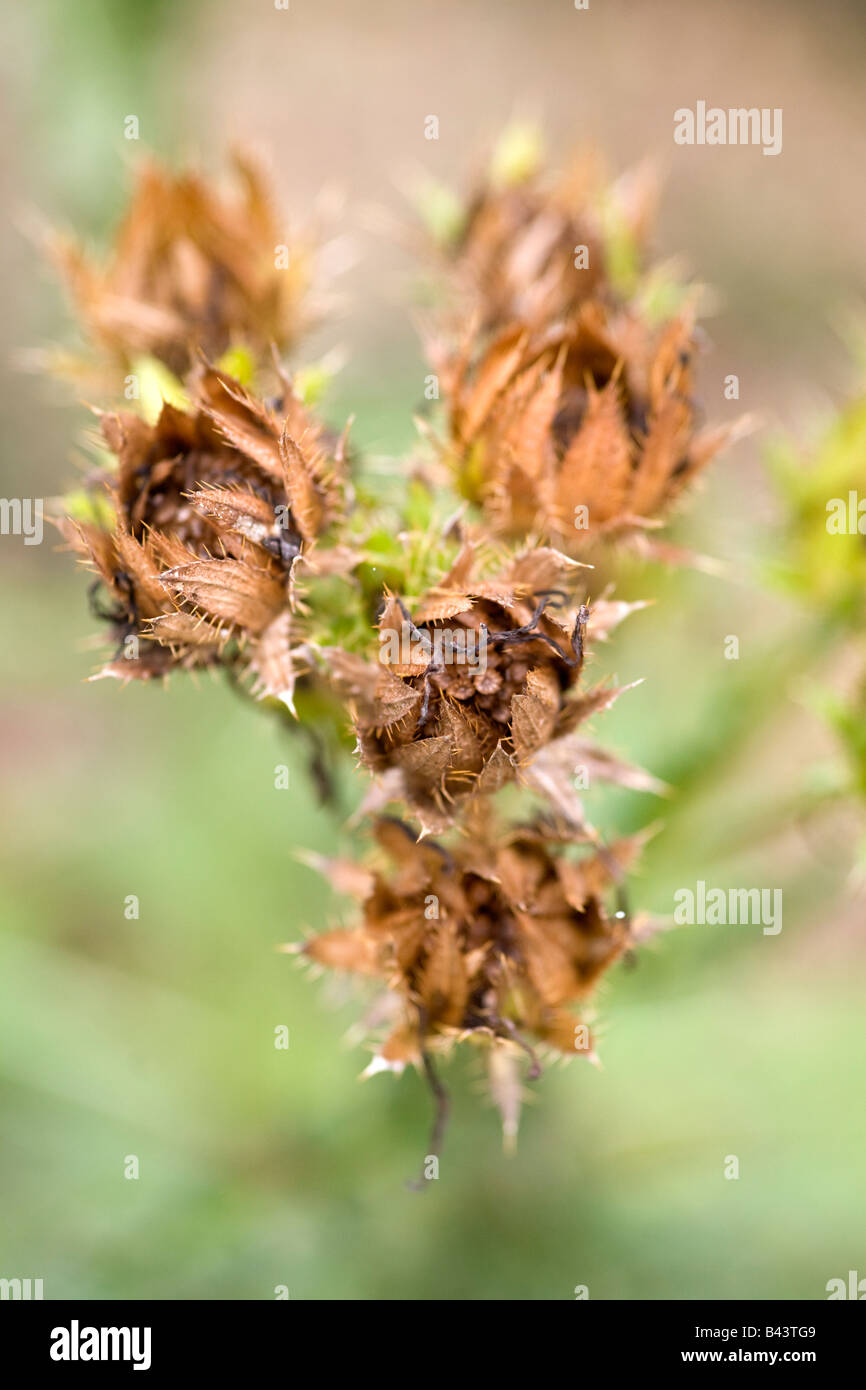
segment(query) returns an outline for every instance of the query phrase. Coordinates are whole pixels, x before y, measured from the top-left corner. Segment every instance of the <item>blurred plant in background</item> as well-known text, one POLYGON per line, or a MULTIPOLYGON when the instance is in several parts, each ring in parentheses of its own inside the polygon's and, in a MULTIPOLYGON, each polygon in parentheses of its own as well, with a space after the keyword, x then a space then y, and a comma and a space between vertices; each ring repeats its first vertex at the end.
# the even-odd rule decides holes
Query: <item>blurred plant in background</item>
MULTIPOLYGON (((828 760, 813 778, 809 789, 818 809, 840 799, 866 800, 866 400, 858 396, 842 407, 817 440, 802 448, 789 438, 777 438, 768 457, 784 506, 779 551, 770 567, 772 578, 801 604, 805 613, 804 672, 811 678, 806 699, 829 724, 841 746, 845 764, 828 760), (822 667, 835 668, 835 685, 828 684, 822 667)), ((861 885, 866 871, 866 832, 855 854, 855 874, 861 885)))

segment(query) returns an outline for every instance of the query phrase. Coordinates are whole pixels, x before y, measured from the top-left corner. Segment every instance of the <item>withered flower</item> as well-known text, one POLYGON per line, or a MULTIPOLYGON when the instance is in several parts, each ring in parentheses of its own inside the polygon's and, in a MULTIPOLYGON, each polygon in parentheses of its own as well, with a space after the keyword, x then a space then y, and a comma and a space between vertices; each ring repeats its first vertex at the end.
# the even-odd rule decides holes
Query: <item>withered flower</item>
POLYGON ((487 181, 472 195, 461 230, 449 248, 454 284, 476 309, 480 331, 495 333, 517 320, 538 328, 568 317, 599 287, 604 278, 602 239, 596 213, 589 198, 588 167, 582 165, 549 185, 536 175, 498 187, 487 181), (580 248, 586 248, 586 266, 578 272, 574 265, 580 248))
POLYGON ((184 376, 200 350, 214 360, 231 347, 245 347, 260 361, 269 354, 271 343, 282 349, 293 345, 307 325, 305 298, 310 282, 310 248, 288 243, 285 227, 276 212, 261 172, 247 157, 235 153, 233 161, 238 191, 229 197, 196 172, 174 173, 151 160, 139 168, 133 196, 106 264, 96 265, 72 239, 56 236, 49 248, 69 284, 84 331, 120 369, 128 370, 140 354, 156 357, 178 376, 184 376))
POLYGON ((448 241, 445 268, 459 310, 440 312, 427 327, 427 351, 446 405, 448 440, 443 449, 461 494, 482 508, 485 521, 496 536, 546 541, 573 555, 595 558, 606 543, 625 539, 644 552, 677 559, 676 552, 653 541, 651 534, 716 452, 734 436, 737 427, 704 429, 695 393, 694 366, 698 344, 692 300, 697 292, 666 284, 663 268, 650 269, 647 242, 658 189, 651 167, 641 166, 609 185, 593 158, 585 157, 559 177, 531 164, 510 178, 489 176, 470 203, 458 234, 448 241))
POLYGON ((606 850, 588 846, 583 858, 568 856, 547 823, 509 829, 496 825, 488 809, 472 821, 471 832, 449 847, 431 840, 418 842, 400 821, 381 819, 375 825, 375 837, 393 865, 389 872, 365 871, 356 866, 326 865, 335 882, 362 896, 362 923, 311 936, 295 949, 320 966, 378 979, 389 988, 387 1007, 376 1008, 375 1017, 392 1025, 367 1071, 402 1071, 408 1063, 430 1070, 430 1052, 446 1052, 466 1038, 486 1047, 490 1056, 492 1089, 503 1110, 507 1139, 515 1136, 521 1088, 517 1066, 522 1052, 531 1055, 531 1077, 539 1071, 530 1038, 563 1055, 595 1058, 590 1028, 570 1011, 572 1004, 586 1002, 606 970, 641 938, 622 909, 609 913, 604 900, 638 850, 637 840, 622 841, 606 850))
POLYGON ((339 473, 344 440, 335 447, 333 459, 321 427, 308 414, 286 380, 281 399, 266 406, 226 375, 209 367, 196 380, 193 403, 187 411, 166 403, 153 426, 134 414, 103 414, 101 420, 104 439, 117 461, 117 468, 95 480, 107 489, 116 518, 113 531, 67 517, 61 526, 68 541, 94 568, 109 598, 98 611, 110 620, 121 648, 102 673, 125 679, 161 676, 174 666, 189 667, 221 663, 229 643, 237 660, 256 675, 259 693, 291 702, 294 683, 293 571, 335 517, 340 505, 339 473))
POLYGON ((561 171, 545 168, 538 133, 518 125, 505 131, 487 169, 452 222, 448 235, 433 237, 460 319, 474 318, 479 334, 494 336, 518 321, 535 332, 569 320, 590 298, 612 299, 623 284, 634 280, 648 260, 646 247, 657 201, 658 181, 650 164, 638 166, 615 181, 609 180, 596 152, 588 150, 576 155, 561 171))
POLYGON ((471 334, 453 356, 434 346, 434 360, 448 404, 451 458, 460 490, 481 508, 493 533, 509 538, 537 534, 571 554, 588 555, 599 543, 624 537, 645 538, 712 457, 733 436, 734 428, 702 429, 694 394, 693 368, 696 346, 693 317, 686 311, 656 330, 629 309, 609 309, 596 299, 586 302, 569 323, 535 334, 520 321, 503 330, 476 358, 471 334))
POLYGON ((372 772, 389 774, 388 788, 406 799, 425 830, 440 830, 450 823, 461 800, 494 792, 517 775, 545 745, 571 731, 596 710, 606 707, 617 693, 605 687, 578 694, 588 627, 599 639, 627 610, 627 605, 601 604, 597 623, 586 605, 572 602, 558 585, 579 566, 553 549, 524 551, 493 578, 476 577, 476 549, 466 543, 446 576, 410 610, 397 595, 389 595, 379 624, 380 660, 355 691, 355 725, 361 759, 372 772))

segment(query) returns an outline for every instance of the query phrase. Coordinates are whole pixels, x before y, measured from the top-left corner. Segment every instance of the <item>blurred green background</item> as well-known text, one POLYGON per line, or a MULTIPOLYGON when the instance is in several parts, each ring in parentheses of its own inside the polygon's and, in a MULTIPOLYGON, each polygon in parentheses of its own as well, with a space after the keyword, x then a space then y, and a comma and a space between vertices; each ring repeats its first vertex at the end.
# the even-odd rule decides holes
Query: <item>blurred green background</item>
MULTIPOLYGON (((343 815, 316 808, 293 742, 217 683, 174 680, 168 691, 83 683, 94 666, 83 576, 52 548, 1 539, 4 805, 0 958, 0 1276, 44 1278, 46 1298, 269 1298, 284 1284, 293 1299, 569 1299, 580 1283, 596 1298, 824 1298, 827 1279, 866 1269, 866 1150, 863 902, 847 878, 859 826, 853 813, 806 814, 805 792, 831 774, 837 750, 807 706, 810 685, 833 675, 819 625, 761 591, 776 521, 757 438, 741 444, 715 467, 678 537, 727 563, 724 577, 628 569, 619 594, 658 600, 627 624, 595 669, 645 681, 597 725, 605 740, 674 785, 670 801, 623 793, 591 805, 607 831, 665 819, 631 891, 641 909, 670 914, 675 889, 696 883, 784 888, 784 931, 774 938, 747 927, 679 929, 612 974, 599 1002, 602 1070, 576 1063, 547 1070, 525 1115, 517 1155, 506 1159, 474 1059, 447 1067, 455 1108, 438 1179, 421 1197, 405 1190, 426 1148, 429 1099, 415 1074, 357 1083, 367 1054, 343 1041, 360 1008, 349 990, 307 978, 273 947, 325 922, 329 891, 292 851, 345 848, 343 815), (291 791, 274 789, 274 764, 292 763, 291 791), (140 920, 124 919, 124 898, 139 895, 140 920), (740 660, 723 658, 727 635, 740 637, 740 660), (739 1156, 740 1180, 724 1179, 726 1156, 739 1156), (279 1024, 290 1028, 289 1051, 272 1046, 279 1024), (124 1179, 124 1157, 135 1154, 141 1178, 124 1179)), ((29 233, 37 215, 105 240, 122 203, 133 146, 123 140, 124 116, 139 115, 143 145, 217 168, 226 142, 240 136, 270 155, 285 210, 302 221, 323 182, 348 193, 347 225, 368 227, 371 203, 402 211, 398 184, 414 166, 459 183, 476 167, 488 140, 515 112, 542 118, 555 153, 595 139, 618 170, 649 152, 668 169, 657 242, 717 291, 701 390, 711 420, 748 408, 801 439, 856 383, 836 324, 864 294, 865 21, 860 5, 758 3, 541 3, 295 0, 286 14, 269 3, 38 2, 6 16, 0 192, 11 217, 0 264, 4 317, 4 496, 52 496, 73 480, 85 411, 64 389, 18 369, 23 350, 72 340, 67 314, 29 233), (784 108, 784 153, 770 160, 755 149, 678 149, 671 141, 673 109, 699 100, 784 108), (723 400, 726 373, 740 375, 740 403, 723 400), (440 116, 440 141, 423 140, 424 116, 440 116)), ((322 330, 311 352, 343 344, 349 360, 328 406, 335 420, 355 410, 358 440, 386 458, 409 446, 425 373, 408 314, 409 263, 388 241, 362 230, 344 316, 322 330)), ((344 810, 355 803, 360 783, 347 778, 344 810)))

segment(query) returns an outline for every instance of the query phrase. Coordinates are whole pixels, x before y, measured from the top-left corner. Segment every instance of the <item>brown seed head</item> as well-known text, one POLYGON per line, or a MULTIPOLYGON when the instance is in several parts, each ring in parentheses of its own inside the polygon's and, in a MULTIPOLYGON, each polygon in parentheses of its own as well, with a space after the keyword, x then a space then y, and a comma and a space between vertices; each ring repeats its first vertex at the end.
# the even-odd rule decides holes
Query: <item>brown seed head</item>
POLYGON ((380 1049, 378 1065, 400 1071, 407 1062, 417 1063, 423 1048, 450 1045, 464 1036, 513 1048, 527 1034, 566 1054, 592 1052, 588 1030, 571 1014, 569 1005, 588 999, 604 972, 635 942, 626 915, 608 913, 603 896, 635 853, 635 842, 623 842, 607 851, 590 850, 583 858, 566 857, 546 824, 507 830, 492 824, 489 814, 476 820, 472 833, 448 848, 433 841, 417 842, 403 823, 381 819, 375 826, 376 838, 394 865, 388 873, 373 872, 367 881, 360 926, 311 936, 302 946, 304 956, 325 966, 381 979, 397 998, 396 1026, 380 1049))
POLYGON ((340 488, 324 434, 286 383, 282 399, 266 406, 225 374, 206 368, 196 382, 194 402, 188 411, 166 404, 153 426, 131 413, 102 416, 103 436, 117 459, 117 471, 103 476, 117 517, 113 533, 67 519, 62 525, 67 539, 94 568, 111 601, 101 615, 110 618, 121 649, 103 673, 127 679, 161 675, 172 666, 214 665, 230 640, 244 649, 244 659, 257 674, 262 692, 290 699, 295 676, 291 656, 292 571, 300 554, 309 550, 340 510, 340 488))
POLYGON ((307 325, 304 301, 311 273, 308 249, 286 243, 286 236, 261 172, 245 155, 234 155, 237 194, 231 198, 195 172, 175 174, 151 160, 140 167, 132 200, 105 265, 95 265, 73 241, 57 236, 50 249, 68 282, 86 333, 123 369, 143 353, 157 358, 182 377, 201 351, 215 360, 229 347, 242 345, 264 360, 272 343, 283 350, 293 345, 307 325))

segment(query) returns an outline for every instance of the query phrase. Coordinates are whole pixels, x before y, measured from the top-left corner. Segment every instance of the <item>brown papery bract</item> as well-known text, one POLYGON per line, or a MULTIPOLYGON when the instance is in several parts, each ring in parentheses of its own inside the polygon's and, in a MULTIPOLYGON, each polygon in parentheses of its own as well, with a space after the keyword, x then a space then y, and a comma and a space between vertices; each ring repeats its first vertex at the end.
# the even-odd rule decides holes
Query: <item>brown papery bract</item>
POLYGON ((492 533, 514 540, 531 532, 546 538, 570 554, 589 558, 612 542, 638 537, 649 550, 647 533, 657 526, 714 455, 735 436, 737 426, 714 429, 702 428, 694 394, 693 365, 696 346, 692 316, 684 312, 660 329, 652 329, 627 309, 613 309, 590 299, 568 324, 534 335, 521 323, 506 328, 475 357, 467 346, 449 356, 438 342, 431 349, 449 407, 449 455, 459 489, 480 506, 492 533))
POLYGON ((705 429, 696 395, 694 366, 699 343, 690 293, 679 311, 651 317, 639 291, 657 190, 652 170, 645 166, 609 186, 592 157, 585 157, 557 176, 537 167, 504 184, 489 178, 471 195, 461 232, 448 243, 443 257, 453 300, 427 324, 427 352, 445 398, 448 438, 443 450, 460 493, 482 509, 485 523, 495 535, 518 541, 531 534, 583 559, 600 560, 614 543, 627 542, 641 552, 671 558, 674 552, 656 543, 653 534, 713 456, 737 435, 739 425, 705 429), (612 226, 632 249, 631 291, 611 265, 612 226))
POLYGON ((130 205, 104 264, 94 263, 73 239, 56 235, 49 247, 69 286, 86 335, 122 371, 141 355, 154 356, 182 378, 201 353, 216 359, 231 346, 245 346, 260 360, 267 360, 273 343, 283 350, 294 346, 309 324, 310 246, 286 245, 285 231, 262 172, 247 154, 234 153, 235 192, 226 193, 197 172, 174 173, 151 159, 139 166, 130 205), (285 264, 277 263, 281 244, 285 264))
POLYGON ((473 818, 472 832, 452 845, 416 840, 408 827, 396 820, 379 819, 374 832, 392 867, 373 873, 363 901, 361 924, 310 936, 300 948, 304 957, 323 966, 379 980, 390 991, 392 1024, 366 1073, 422 1065, 426 1054, 447 1052, 457 1043, 467 1039, 500 1056, 491 1059, 493 1096, 501 1098, 505 1073, 526 1053, 531 1077, 540 1069, 532 1044, 541 1044, 559 1055, 595 1058, 590 1027, 571 1011, 572 1004, 587 1002, 605 971, 639 940, 624 912, 609 912, 603 900, 637 850, 631 840, 602 852, 590 844, 582 858, 569 857, 547 823, 508 828, 497 825, 488 807, 473 818))
POLYGON ((260 693, 291 702, 296 673, 292 650, 301 638, 293 630, 292 576, 296 562, 338 518, 342 507, 340 467, 324 434, 286 382, 280 399, 266 406, 229 377, 209 367, 197 374, 192 407, 184 411, 166 403, 153 426, 133 414, 104 413, 101 420, 104 440, 117 459, 117 468, 102 478, 116 517, 114 533, 67 518, 59 523, 69 543, 95 571, 111 602, 103 610, 122 649, 101 674, 143 679, 164 675, 172 668, 220 664, 228 641, 236 645, 239 664, 256 674, 260 693))
MULTIPOLYGON (((368 679, 354 697, 355 725, 362 762, 375 773, 395 772, 403 795, 425 831, 440 831, 453 821, 461 801, 492 794, 520 774, 542 748, 571 731, 612 696, 608 689, 579 692, 588 629, 593 631, 592 610, 557 585, 572 584, 580 566, 552 549, 537 548, 514 557, 493 577, 477 577, 475 549, 467 543, 442 581, 415 605, 412 614, 398 596, 388 595, 379 625, 379 670, 370 665, 368 679)), ((620 616, 602 608, 610 623, 620 616)))

